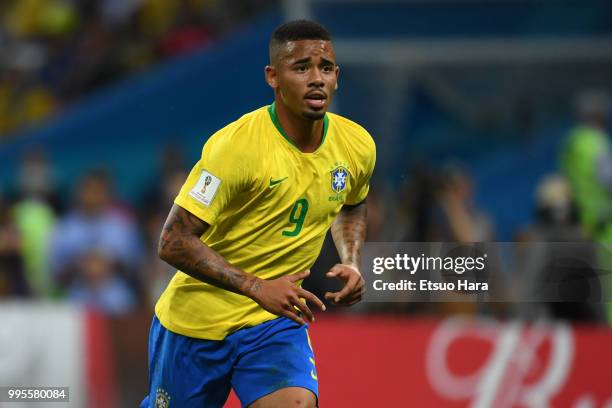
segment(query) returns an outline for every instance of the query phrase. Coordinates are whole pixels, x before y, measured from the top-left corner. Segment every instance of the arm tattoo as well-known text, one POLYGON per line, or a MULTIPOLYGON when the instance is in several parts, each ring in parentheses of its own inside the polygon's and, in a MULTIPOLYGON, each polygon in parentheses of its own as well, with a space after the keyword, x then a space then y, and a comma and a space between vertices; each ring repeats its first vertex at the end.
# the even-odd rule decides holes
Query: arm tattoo
POLYGON ((206 223, 175 204, 169 214, 161 233, 158 249, 159 256, 165 261, 185 273, 199 280, 239 294, 247 294, 255 291, 262 285, 256 277, 230 265, 223 257, 203 243, 200 238, 208 227, 206 223))
POLYGON ((359 269, 361 260, 361 251, 366 233, 366 217, 367 213, 365 201, 355 206, 349 206, 345 205, 332 225, 331 230, 333 239, 342 263, 355 265, 359 269))

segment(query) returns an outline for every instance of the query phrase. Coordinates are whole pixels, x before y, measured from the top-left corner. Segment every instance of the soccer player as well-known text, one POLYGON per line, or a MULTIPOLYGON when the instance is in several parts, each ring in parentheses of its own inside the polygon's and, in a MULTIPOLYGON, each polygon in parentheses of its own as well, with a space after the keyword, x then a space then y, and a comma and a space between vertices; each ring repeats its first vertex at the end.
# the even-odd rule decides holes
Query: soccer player
POLYGON ((307 302, 324 311, 324 302, 300 286, 318 256, 326 233, 330 227, 342 263, 334 266, 326 275, 343 281, 342 290, 324 294, 333 305, 352 305, 360 301, 364 290, 364 282, 359 270, 360 254, 366 231, 366 198, 375 162, 375 147, 371 136, 355 122, 327 112, 337 85, 339 71, 329 32, 317 23, 302 20, 286 23, 275 30, 269 43, 270 63, 265 69, 265 79, 274 91, 275 102, 245 115, 217 132, 205 143, 201 158, 194 167, 178 195, 163 228, 159 246, 159 257, 179 269, 156 304, 149 342, 150 390, 141 407, 222 407, 232 387, 245 407, 313 407, 317 405, 318 387, 314 355, 307 332, 307 323, 315 321, 307 302))

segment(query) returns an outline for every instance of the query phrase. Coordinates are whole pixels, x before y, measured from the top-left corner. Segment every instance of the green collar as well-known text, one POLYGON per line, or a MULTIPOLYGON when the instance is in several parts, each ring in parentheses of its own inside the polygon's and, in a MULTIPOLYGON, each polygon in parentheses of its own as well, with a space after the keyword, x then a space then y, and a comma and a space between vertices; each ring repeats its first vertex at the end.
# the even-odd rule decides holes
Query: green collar
MULTIPOLYGON (((292 139, 288 137, 281 125, 276 112, 276 106, 274 101, 268 108, 269 113, 272 121, 276 128, 283 137, 294 147, 299 150, 299 149, 292 139)), ((320 144, 315 151, 315 152, 319 150, 323 144, 326 138, 327 131, 329 127, 329 119, 327 114, 325 114, 323 120, 323 134, 322 139, 320 144)))

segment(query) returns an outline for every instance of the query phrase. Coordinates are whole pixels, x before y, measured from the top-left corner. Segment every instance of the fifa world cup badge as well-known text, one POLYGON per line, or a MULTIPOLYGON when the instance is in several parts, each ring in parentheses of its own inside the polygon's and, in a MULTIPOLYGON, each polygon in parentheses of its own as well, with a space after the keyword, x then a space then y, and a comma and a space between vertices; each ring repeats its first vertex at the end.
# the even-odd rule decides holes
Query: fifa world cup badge
POLYGON ((189 193, 190 196, 206 206, 209 206, 214 198, 217 191, 221 183, 221 180, 209 172, 205 170, 203 170, 197 182, 189 193))
POLYGON ((203 194, 204 195, 206 191, 206 188, 210 185, 212 181, 212 177, 209 175, 207 175, 204 182, 204 185, 201 190, 201 194, 203 194))

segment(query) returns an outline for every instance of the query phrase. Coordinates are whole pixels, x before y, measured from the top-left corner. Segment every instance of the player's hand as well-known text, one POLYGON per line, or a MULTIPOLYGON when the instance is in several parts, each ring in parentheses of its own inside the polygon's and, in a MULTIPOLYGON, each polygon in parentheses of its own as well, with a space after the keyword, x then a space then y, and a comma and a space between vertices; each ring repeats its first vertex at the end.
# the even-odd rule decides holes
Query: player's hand
POLYGON ((359 271, 355 266, 344 264, 337 264, 325 275, 330 278, 337 278, 344 282, 344 286, 339 292, 327 292, 324 297, 335 305, 344 306, 351 306, 359 302, 362 298, 365 291, 365 282, 359 271))
POLYGON ((311 273, 307 270, 296 274, 269 280, 259 280, 257 287, 252 289, 249 296, 263 308, 268 311, 277 315, 286 317, 300 324, 305 324, 304 316, 310 322, 314 322, 314 317, 312 312, 308 306, 299 298, 302 298, 316 305, 320 310, 325 311, 326 307, 320 299, 310 292, 298 286, 297 282, 304 279, 311 273))

